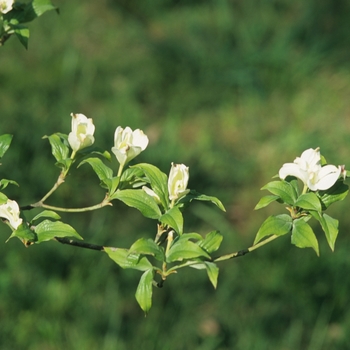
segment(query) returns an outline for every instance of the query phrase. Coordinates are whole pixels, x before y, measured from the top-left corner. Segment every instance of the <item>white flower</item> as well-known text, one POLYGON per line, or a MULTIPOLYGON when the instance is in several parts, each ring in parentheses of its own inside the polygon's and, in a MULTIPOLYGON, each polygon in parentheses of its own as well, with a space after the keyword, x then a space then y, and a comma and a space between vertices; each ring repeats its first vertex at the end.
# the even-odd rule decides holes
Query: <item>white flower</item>
POLYGON ((94 139, 93 135, 95 130, 95 127, 91 118, 87 118, 84 114, 77 114, 71 113, 72 119, 72 130, 68 136, 68 141, 73 151, 76 152, 79 150, 92 145, 94 143, 94 139))
POLYGON ((6 14, 8 12, 12 10, 12 5, 13 7, 14 0, 0 0, 0 13, 6 14))
POLYGON ((314 149, 309 149, 303 152, 301 156, 296 158, 293 163, 287 163, 283 165, 279 172, 279 178, 284 179, 288 176, 294 176, 300 179, 311 191, 326 190, 333 186, 339 177, 344 171, 342 166, 337 167, 333 165, 329 165, 321 166, 321 157, 319 148, 314 149))
POLYGON ((115 155, 118 161, 122 167, 127 163, 138 155, 145 150, 149 142, 148 137, 144 134, 142 130, 138 129, 132 131, 130 127, 126 127, 124 130, 121 126, 118 126, 115 132, 114 139, 114 147, 112 147, 112 151, 115 155))
POLYGON ((9 223, 13 230, 16 230, 21 223, 22 223, 22 219, 18 217, 20 212, 17 202, 12 200, 8 199, 6 203, 0 205, 0 217, 6 219, 9 223))
POLYGON ((189 178, 189 168, 187 167, 183 164, 177 164, 171 163, 172 165, 169 176, 168 181, 168 187, 169 197, 171 201, 176 200, 183 196, 187 194, 190 190, 187 189, 187 186, 189 178))

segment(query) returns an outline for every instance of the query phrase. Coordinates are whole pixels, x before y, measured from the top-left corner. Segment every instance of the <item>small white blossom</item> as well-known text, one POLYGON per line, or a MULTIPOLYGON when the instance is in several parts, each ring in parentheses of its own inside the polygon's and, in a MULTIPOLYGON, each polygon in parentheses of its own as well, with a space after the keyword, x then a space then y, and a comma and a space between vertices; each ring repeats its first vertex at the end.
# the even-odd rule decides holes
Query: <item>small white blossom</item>
POLYGON ((6 14, 8 12, 12 10, 12 5, 13 7, 14 0, 0 0, 0 13, 6 14))
POLYGON ((337 167, 333 165, 329 165, 321 166, 321 157, 319 148, 315 149, 310 148, 302 153, 301 157, 296 158, 293 163, 287 163, 283 165, 279 172, 279 178, 284 179, 288 176, 294 176, 300 179, 311 191, 326 190, 333 186, 341 174, 345 173, 344 167, 341 166, 337 167))
POLYGON ((73 151, 76 152, 81 149, 85 148, 92 145, 94 143, 94 139, 93 135, 95 130, 95 127, 91 118, 87 118, 84 114, 77 114, 71 113, 72 119, 72 130, 68 136, 68 141, 73 151))
POLYGON ((16 201, 8 199, 6 203, 0 205, 0 217, 6 219, 9 223, 13 230, 16 230, 21 223, 22 223, 22 219, 19 216, 20 210, 18 205, 16 201))
POLYGON ((118 161, 122 167, 127 163, 138 155, 145 150, 149 142, 148 137, 144 134, 142 130, 138 129, 132 131, 130 127, 126 127, 125 129, 120 126, 119 125, 115 131, 114 140, 114 147, 112 147, 112 151, 115 155, 118 161))
POLYGON ((176 164, 172 163, 172 165, 169 176, 168 181, 168 186, 169 198, 172 202, 172 200, 176 200, 185 195, 190 191, 187 187, 189 178, 189 168, 187 167, 183 164, 176 164))

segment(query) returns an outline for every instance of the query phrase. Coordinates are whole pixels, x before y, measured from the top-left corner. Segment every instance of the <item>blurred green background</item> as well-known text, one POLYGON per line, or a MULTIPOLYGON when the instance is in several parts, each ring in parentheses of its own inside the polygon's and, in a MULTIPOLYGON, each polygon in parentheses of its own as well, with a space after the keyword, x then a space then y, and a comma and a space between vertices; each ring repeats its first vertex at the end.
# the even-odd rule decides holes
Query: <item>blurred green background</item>
MULTIPOLYGON (((1 177, 17 180, 21 188, 9 187, 5 194, 24 205, 37 201, 51 188, 59 173, 44 135, 70 131, 71 112, 82 113, 94 119, 96 143, 109 151, 112 146, 114 129, 119 125, 143 129, 150 139, 150 146, 135 161, 152 163, 168 174, 171 161, 190 166, 190 187, 206 194, 219 196, 228 211, 223 215, 214 207, 196 202, 185 215, 186 232, 196 231, 203 234, 218 228, 224 234, 223 254, 249 247, 261 223, 267 216, 285 210, 275 204, 255 213, 253 208, 263 194, 258 190, 274 176, 284 162, 290 162, 306 148, 319 147, 331 164, 350 164, 350 3, 345 0, 265 0, 99 0, 55 0, 61 14, 48 13, 29 25, 31 32, 28 52, 13 37, 0 50, 0 133, 14 133, 13 144, 2 161, 1 177)), ((154 305, 146 319, 133 298, 140 274, 136 271, 122 270, 103 254, 50 242, 25 249, 18 239, 0 245, 0 348, 40 350, 76 349, 195 349, 318 350, 350 348, 349 278, 350 262, 349 218, 346 201, 332 207, 329 213, 340 220, 340 234, 333 254, 317 226, 315 230, 320 238, 321 258, 310 249, 296 249, 285 236, 248 256, 221 263, 218 289, 214 291, 204 272, 189 269, 169 278, 163 288, 154 292, 154 305)), ((88 242, 126 248, 140 236, 154 237, 156 223, 145 219, 136 211, 116 202, 113 207, 86 214, 62 215, 64 221, 71 223, 88 242)), ((105 196, 89 166, 85 165, 75 171, 47 203, 64 206, 87 206, 98 202, 105 196)), ((6 240, 10 232, 4 224, 1 228, 2 242, 6 240)), ((117 170, 117 162, 113 159, 112 166, 117 170)))

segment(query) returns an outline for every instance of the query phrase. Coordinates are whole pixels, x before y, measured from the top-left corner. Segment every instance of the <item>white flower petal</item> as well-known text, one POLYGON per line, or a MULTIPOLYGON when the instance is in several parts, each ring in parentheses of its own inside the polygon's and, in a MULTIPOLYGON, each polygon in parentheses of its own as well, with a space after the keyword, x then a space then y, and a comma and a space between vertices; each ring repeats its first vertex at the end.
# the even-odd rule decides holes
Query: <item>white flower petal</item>
POLYGON ((318 174, 318 180, 316 184, 317 190, 326 190, 333 186, 340 176, 341 174, 341 167, 337 167, 333 165, 327 165, 323 167, 322 167, 318 174))
POLYGON ((283 180, 288 176, 294 176, 298 178, 303 181, 304 184, 306 184, 308 180, 308 174, 306 171, 302 170, 298 164, 292 163, 285 163, 279 171, 279 177, 283 180))

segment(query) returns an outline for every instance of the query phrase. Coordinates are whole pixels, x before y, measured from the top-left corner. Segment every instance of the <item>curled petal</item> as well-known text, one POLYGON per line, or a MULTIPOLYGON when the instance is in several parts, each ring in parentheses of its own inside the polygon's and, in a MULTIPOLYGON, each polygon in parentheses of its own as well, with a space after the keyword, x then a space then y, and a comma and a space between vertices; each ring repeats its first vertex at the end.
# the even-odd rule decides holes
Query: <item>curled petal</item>
POLYGON ((327 165, 323 167, 322 167, 320 171, 318 172, 317 177, 317 181, 315 185, 315 189, 312 189, 312 188, 308 186, 311 190, 326 190, 333 186, 340 176, 341 174, 341 166, 337 167, 333 165, 327 165))
POLYGON ((294 163, 285 163, 279 171, 279 177, 283 180, 288 176, 294 176, 298 178, 303 181, 304 184, 306 184, 308 180, 308 172, 300 167, 298 164, 294 163))

